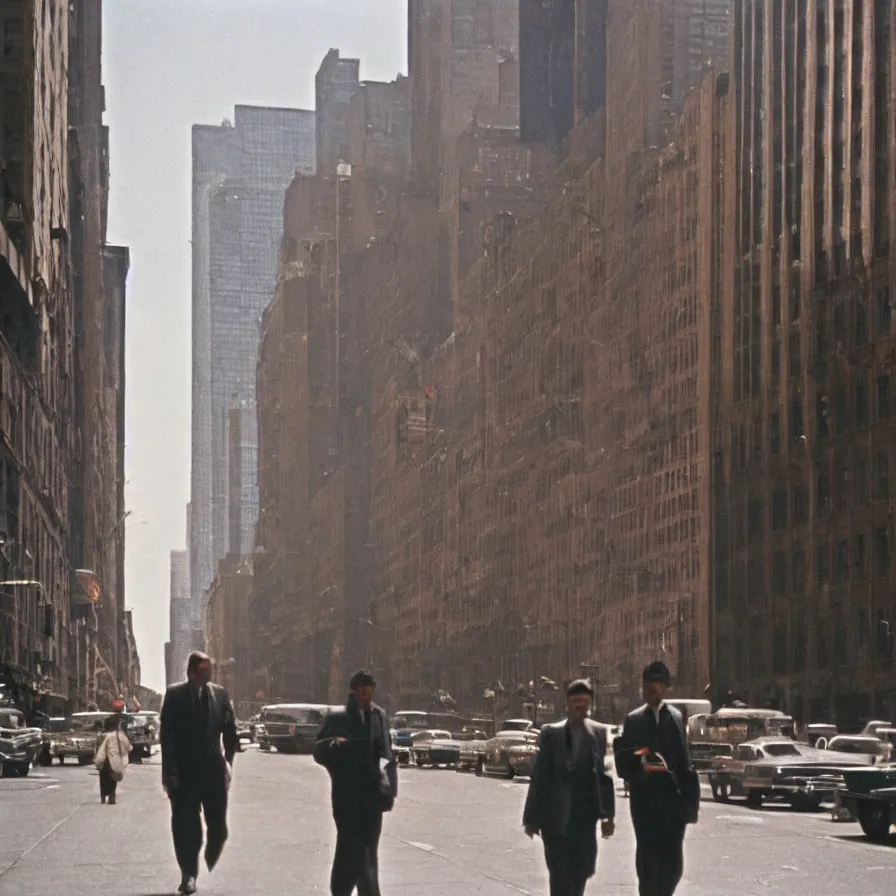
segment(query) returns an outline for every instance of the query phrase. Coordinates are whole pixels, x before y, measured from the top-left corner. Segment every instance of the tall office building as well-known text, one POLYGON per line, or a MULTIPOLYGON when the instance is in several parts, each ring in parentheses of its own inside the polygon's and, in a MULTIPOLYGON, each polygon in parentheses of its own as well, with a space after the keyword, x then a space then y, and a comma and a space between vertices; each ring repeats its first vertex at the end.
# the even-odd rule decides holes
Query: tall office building
MULTIPOLYGON (((315 167, 315 113, 296 109, 236 106, 234 123, 224 122, 220 127, 198 125, 193 128, 193 395, 191 497, 192 509, 188 536, 189 544, 191 608, 193 625, 202 628, 204 594, 212 580, 217 562, 228 550, 228 411, 254 400, 258 321, 273 292, 280 250, 284 192, 297 171, 312 173, 315 167)), ((254 529, 254 520, 246 520, 246 528, 254 529)))
POLYGON ((254 400, 241 402, 238 406, 230 409, 228 415, 228 442, 227 465, 228 496, 227 505, 228 531, 227 553, 238 556, 247 556, 253 549, 259 500, 258 489, 258 434, 257 405, 254 400))
POLYGON ((169 621, 170 627, 169 642, 170 646, 166 654, 166 683, 170 685, 184 678, 188 655, 195 645, 191 644, 192 615, 190 604, 190 588, 188 554, 186 550, 172 550, 170 554, 170 590, 169 621))
POLYGON ((331 49, 322 61, 315 80, 317 124, 316 132, 317 166, 320 173, 324 175, 335 174, 336 164, 347 159, 350 108, 352 98, 359 88, 359 77, 360 61, 356 59, 342 59, 338 49, 331 49))

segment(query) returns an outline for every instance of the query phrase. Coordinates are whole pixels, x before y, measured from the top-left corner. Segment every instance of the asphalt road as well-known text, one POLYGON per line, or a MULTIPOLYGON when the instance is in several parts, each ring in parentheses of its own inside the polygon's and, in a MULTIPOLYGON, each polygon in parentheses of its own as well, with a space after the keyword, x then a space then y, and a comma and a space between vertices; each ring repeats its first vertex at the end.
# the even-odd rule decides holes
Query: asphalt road
MULTIPOLYGON (((93 769, 68 766, 34 770, 27 780, 0 780, 0 896, 156 896, 173 893, 180 879, 170 843, 167 801, 159 786, 159 767, 155 759, 129 769, 115 807, 99 804, 97 776, 93 769)), ((547 893, 540 843, 527 840, 519 828, 526 782, 485 779, 449 771, 402 769, 400 801, 385 823, 381 855, 383 896, 499 896, 547 893)), ((864 842, 857 825, 832 823, 827 814, 801 815, 773 807, 754 812, 734 803, 724 806, 707 802, 686 843, 686 877, 678 891, 683 896, 786 896, 891 896, 896 890, 896 845, 875 846, 864 842)), ((199 877, 200 892, 222 896, 326 894, 334 831, 329 812, 327 776, 309 758, 260 753, 252 748, 237 757, 230 815, 231 838, 215 873, 199 877)), ((626 800, 621 796, 617 837, 601 846, 598 874, 589 891, 598 896, 635 896, 633 841, 626 800)))

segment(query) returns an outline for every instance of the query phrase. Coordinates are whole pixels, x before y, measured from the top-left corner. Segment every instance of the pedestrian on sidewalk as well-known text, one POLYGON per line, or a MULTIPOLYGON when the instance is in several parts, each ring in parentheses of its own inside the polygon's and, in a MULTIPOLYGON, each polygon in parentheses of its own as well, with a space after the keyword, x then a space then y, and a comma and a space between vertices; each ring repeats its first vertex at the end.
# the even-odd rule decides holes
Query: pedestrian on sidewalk
POLYGON ((397 774, 385 712, 372 702, 377 682, 369 672, 359 670, 350 679, 350 692, 345 708, 328 716, 318 736, 314 751, 314 759, 330 773, 332 811, 337 830, 337 840, 330 882, 332 896, 351 896, 357 887, 358 896, 380 896, 378 873, 378 848, 384 812, 391 811, 397 794, 397 774))
POLYGON ((122 781, 128 765, 131 746, 127 737, 121 729, 121 718, 117 714, 107 717, 103 724, 103 733, 99 736, 94 762, 99 774, 101 804, 116 805, 116 795, 118 783, 122 781))
POLYGON ((700 796, 699 779, 691 767, 683 718, 676 708, 665 703, 664 699, 671 682, 670 671, 663 662, 655 661, 644 669, 642 686, 645 704, 629 714, 614 745, 616 767, 619 774, 629 785, 630 807, 636 838, 636 862, 640 896, 673 896, 683 873, 683 845, 686 826, 697 822, 700 796))
POLYGON ((531 838, 539 834, 542 839, 549 876, 549 896, 583 896, 588 880, 595 874, 598 849, 596 829, 600 820, 602 836, 607 840, 615 831, 615 796, 613 782, 606 770, 607 732, 588 717, 593 701, 593 688, 586 679, 571 682, 567 690, 567 720, 544 726, 539 739, 539 750, 529 787, 523 818, 525 832, 531 838))
POLYGON ((170 801, 172 817, 171 823, 175 852, 182 876, 178 893, 195 894, 203 836, 200 811, 204 812, 207 841, 204 859, 210 872, 219 859, 228 835, 226 815, 233 760, 238 744, 234 708, 225 689, 211 682, 212 661, 205 653, 193 652, 188 659, 187 681, 168 687, 162 707, 160 734, 162 761, 162 782, 170 801))

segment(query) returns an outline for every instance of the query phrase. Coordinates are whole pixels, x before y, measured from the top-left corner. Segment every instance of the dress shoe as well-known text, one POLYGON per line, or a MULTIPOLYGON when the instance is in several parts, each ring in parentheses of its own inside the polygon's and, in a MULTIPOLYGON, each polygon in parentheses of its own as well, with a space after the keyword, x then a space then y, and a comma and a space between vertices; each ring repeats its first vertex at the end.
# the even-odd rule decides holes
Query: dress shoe
POLYGON ((182 894, 196 894, 196 881, 194 877, 189 877, 185 876, 182 881, 177 891, 182 894))
POLYGON ((116 795, 109 795, 108 802, 111 806, 116 804, 116 795))

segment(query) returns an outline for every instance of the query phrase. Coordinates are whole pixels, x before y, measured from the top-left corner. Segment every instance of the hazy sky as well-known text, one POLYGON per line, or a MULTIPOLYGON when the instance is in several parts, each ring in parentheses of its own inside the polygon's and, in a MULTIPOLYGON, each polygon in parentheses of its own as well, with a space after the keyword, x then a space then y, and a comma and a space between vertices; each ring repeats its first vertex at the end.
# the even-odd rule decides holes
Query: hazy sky
POLYGON ((185 547, 185 507, 189 498, 190 446, 191 195, 191 125, 232 119, 235 103, 314 108, 314 74, 329 48, 339 48, 343 56, 360 57, 362 79, 389 80, 406 69, 406 0, 105 0, 104 75, 110 136, 111 196, 109 241, 131 247, 127 329, 126 504, 132 512, 127 522, 126 603, 133 609, 144 684, 157 690, 164 686, 164 644, 168 636, 169 550, 185 547))

